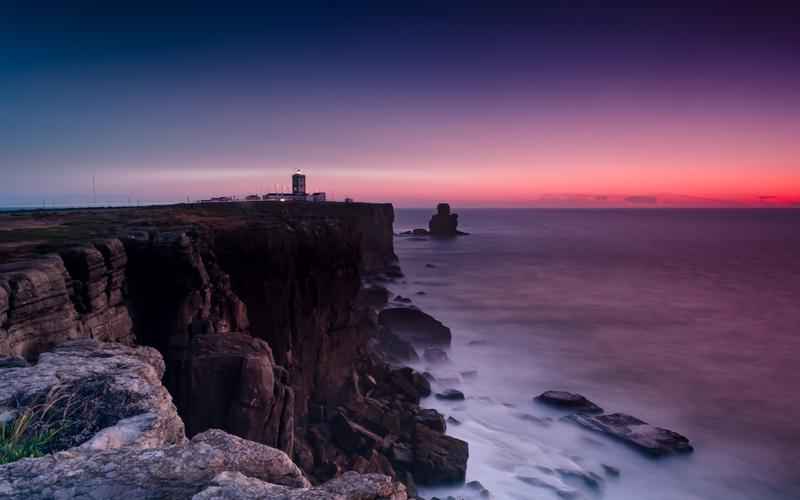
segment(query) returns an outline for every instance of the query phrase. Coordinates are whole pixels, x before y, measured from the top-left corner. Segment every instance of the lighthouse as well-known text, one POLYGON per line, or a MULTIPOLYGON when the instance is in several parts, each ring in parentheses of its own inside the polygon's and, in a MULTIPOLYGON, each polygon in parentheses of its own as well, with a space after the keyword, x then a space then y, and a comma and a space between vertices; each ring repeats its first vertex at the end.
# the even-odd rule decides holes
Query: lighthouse
POLYGON ((292 194, 296 196, 306 196, 306 176, 298 169, 292 176, 292 194))

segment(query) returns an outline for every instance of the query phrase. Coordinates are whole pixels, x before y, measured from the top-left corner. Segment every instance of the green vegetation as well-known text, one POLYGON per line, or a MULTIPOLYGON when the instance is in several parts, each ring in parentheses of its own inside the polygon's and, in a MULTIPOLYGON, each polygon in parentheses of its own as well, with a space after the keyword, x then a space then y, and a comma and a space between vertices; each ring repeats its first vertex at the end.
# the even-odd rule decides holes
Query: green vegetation
POLYGON ((42 456, 48 453, 55 438, 60 431, 60 427, 53 424, 53 410, 65 396, 59 390, 49 392, 43 403, 27 407, 9 423, 0 424, 0 465, 12 462, 24 458, 30 458, 42 456))

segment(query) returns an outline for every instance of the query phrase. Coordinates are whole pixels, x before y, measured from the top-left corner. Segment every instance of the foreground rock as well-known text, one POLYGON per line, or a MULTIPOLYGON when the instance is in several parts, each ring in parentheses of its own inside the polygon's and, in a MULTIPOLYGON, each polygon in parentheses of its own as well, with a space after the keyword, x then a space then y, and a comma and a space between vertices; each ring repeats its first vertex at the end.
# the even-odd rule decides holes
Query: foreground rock
POLYGON ((193 500, 253 500, 257 499, 288 500, 405 500, 409 497, 403 484, 395 483, 386 476, 374 474, 361 475, 353 472, 349 472, 316 488, 292 489, 251 478, 239 473, 224 472, 215 477, 211 486, 193 497, 193 500))
POLYGON ((389 308, 380 312, 379 317, 380 324, 394 334, 403 339, 416 344, 446 346, 450 345, 452 337, 450 329, 431 316, 417 309, 403 308, 389 308))
POLYGON ((563 417, 567 420, 578 424, 588 429, 608 435, 620 440, 652 456, 661 456, 676 453, 682 453, 694 451, 689 439, 673 431, 653 426, 632 416, 621 413, 610 414, 595 416, 576 414, 563 417))
POLYGON ((40 431, 54 430, 58 431, 47 451, 57 451, 77 446, 84 449, 101 450, 124 447, 131 449, 156 447, 180 443, 185 439, 183 422, 179 418, 171 397, 160 381, 166 367, 161 356, 155 349, 147 347, 135 348, 86 339, 66 342, 50 352, 42 353, 37 364, 30 366, 0 369, 0 413, 8 420, 12 420, 28 409, 43 404, 51 404, 53 409, 39 420, 40 431))
POLYGON ((286 454, 278 450, 233 436, 218 430, 211 430, 196 436, 186 444, 155 449, 122 448, 98 452, 88 452, 84 450, 70 450, 31 460, 22 460, 0 467, 0 498, 50 499, 55 498, 173 499, 187 499, 211 485, 216 476, 223 472, 237 472, 259 480, 289 487, 306 488, 311 485, 302 473, 286 454))
POLYGON ((545 392, 534 398, 534 400, 547 405, 581 413, 602 413, 603 409, 583 396, 579 394, 562 391, 555 391, 551 390, 545 392))

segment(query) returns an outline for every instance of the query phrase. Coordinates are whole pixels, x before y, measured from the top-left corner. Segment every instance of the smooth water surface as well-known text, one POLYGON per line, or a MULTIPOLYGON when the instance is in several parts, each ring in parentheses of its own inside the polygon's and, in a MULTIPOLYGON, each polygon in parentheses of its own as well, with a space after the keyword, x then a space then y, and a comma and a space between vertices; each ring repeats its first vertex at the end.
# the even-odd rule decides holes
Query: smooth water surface
MULTIPOLYGON (((461 388, 469 398, 460 404, 427 399, 425 403, 461 420, 448 431, 471 442, 468 479, 478 479, 500 499, 564 498, 653 499, 800 499, 800 210, 460 210, 460 228, 473 234, 450 241, 397 236, 395 246, 407 278, 391 288, 450 326, 455 335, 448 365, 419 365, 447 381, 441 385, 461 388), (580 392, 610 412, 621 411, 689 436, 696 448, 694 454, 655 461, 606 438, 558 421, 560 414, 532 402, 531 398, 549 388, 580 392), (620 469, 620 477, 607 474, 603 464, 620 469), (459 374, 477 369, 477 378, 459 374), (586 478, 599 478, 596 488, 586 478)), ((395 231, 425 226, 432 210, 396 210, 395 231)))

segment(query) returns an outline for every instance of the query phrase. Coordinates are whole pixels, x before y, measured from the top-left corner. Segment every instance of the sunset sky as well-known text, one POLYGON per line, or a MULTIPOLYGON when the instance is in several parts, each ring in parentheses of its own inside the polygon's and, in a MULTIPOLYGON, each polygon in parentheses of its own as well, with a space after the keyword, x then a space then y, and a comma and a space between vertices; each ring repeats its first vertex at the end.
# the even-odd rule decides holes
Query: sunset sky
POLYGON ((800 206, 800 16, 796 10, 702 6, 688 9, 581 9, 576 2, 551 2, 559 8, 501 7, 499 3, 433 2, 301 3, 305 8, 235 8, 235 2, 219 2, 217 7, 130 9, 72 2, 69 8, 0 7, 0 205, 88 203, 92 198, 92 175, 100 202, 170 201, 271 191, 299 167, 309 175, 309 188, 366 201, 388 201, 400 206, 428 206, 440 200, 464 206, 800 206))

